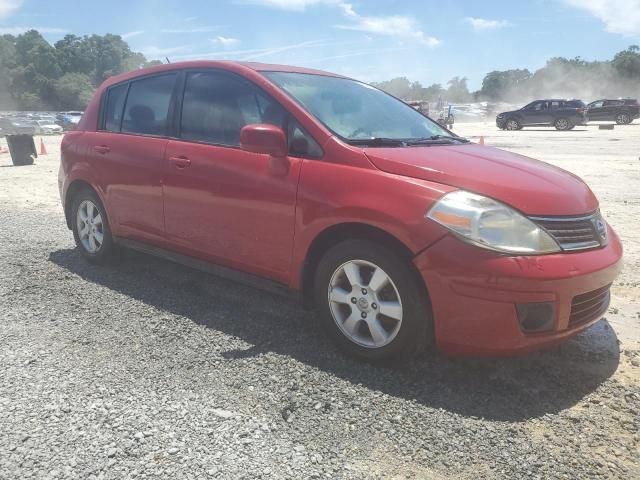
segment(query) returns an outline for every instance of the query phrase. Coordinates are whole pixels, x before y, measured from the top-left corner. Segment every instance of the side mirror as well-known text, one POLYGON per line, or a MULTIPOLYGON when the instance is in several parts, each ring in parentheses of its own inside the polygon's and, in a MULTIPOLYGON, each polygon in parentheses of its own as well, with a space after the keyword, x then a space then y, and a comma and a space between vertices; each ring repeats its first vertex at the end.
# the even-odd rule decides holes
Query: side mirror
POLYGON ((268 124, 250 124, 242 128, 240 134, 240 145, 243 150, 255 153, 266 154, 276 157, 286 157, 288 149, 286 138, 282 129, 276 126, 268 124))

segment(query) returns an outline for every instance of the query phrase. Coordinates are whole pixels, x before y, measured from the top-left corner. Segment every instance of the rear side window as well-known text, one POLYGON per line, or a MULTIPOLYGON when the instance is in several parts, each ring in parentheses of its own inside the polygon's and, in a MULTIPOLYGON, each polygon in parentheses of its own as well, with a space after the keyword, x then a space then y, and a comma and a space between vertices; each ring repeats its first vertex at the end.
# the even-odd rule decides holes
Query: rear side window
POLYGON ((115 132, 120 131, 121 120, 128 84, 123 84, 111 88, 107 91, 107 95, 105 104, 104 125, 104 130, 115 132))
POLYGON ((252 84, 234 76, 217 72, 190 72, 187 76, 183 100, 180 131, 182 139, 229 146, 240 146, 240 130, 246 125, 254 123, 269 123, 280 127, 284 127, 285 112, 283 108, 252 84))
POLYGON ((624 105, 624 102, 621 100, 608 100, 604 102, 604 106, 620 106, 624 105))
POLYGON ((176 79, 176 73, 146 78, 132 82, 127 97, 122 127, 122 132, 161 136, 166 135, 167 127, 167 119, 172 95, 176 79))
POLYGON ((557 109, 561 107, 563 103, 564 102, 556 101, 552 101, 548 102, 551 109, 557 109))

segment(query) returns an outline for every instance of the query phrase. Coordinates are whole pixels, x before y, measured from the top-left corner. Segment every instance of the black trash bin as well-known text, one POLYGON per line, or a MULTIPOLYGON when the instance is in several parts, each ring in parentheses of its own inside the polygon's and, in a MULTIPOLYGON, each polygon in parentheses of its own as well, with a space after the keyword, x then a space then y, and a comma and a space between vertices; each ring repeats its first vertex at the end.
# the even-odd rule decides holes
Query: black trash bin
POLYGON ((7 135, 6 139, 10 153, 12 161, 15 166, 32 165, 37 155, 36 147, 33 136, 28 134, 17 134, 15 135, 7 135))

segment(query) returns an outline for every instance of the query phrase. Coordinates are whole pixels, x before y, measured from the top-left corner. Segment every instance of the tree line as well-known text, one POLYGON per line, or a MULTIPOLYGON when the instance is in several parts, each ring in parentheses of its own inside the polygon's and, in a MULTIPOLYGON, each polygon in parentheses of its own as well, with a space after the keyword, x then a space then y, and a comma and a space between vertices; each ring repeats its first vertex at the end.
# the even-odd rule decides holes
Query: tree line
POLYGON ((448 82, 446 86, 436 83, 425 87, 419 82, 412 82, 404 76, 387 81, 376 83, 374 85, 400 98, 407 100, 424 100, 433 102, 441 99, 455 103, 463 103, 477 101, 487 101, 524 102, 537 98, 581 98, 586 101, 599 98, 636 97, 640 96, 640 47, 633 45, 617 54, 611 60, 601 61, 587 61, 578 57, 571 59, 559 57, 552 58, 546 62, 545 66, 532 73, 527 69, 516 69, 489 72, 483 79, 482 86, 478 91, 470 92, 467 86, 467 79, 463 77, 455 77, 448 82))
MULTIPOLYGON (((109 76, 159 63, 158 61, 148 61, 142 53, 132 51, 127 43, 117 34, 78 36, 69 34, 51 46, 36 29, 18 35, 0 35, 0 110, 82 110, 91 98, 95 89, 109 76)), ((447 101, 457 103, 486 100, 493 101, 522 102, 535 98, 549 97, 593 99, 600 97, 640 96, 640 47, 633 45, 617 54, 609 61, 586 61, 578 57, 571 59, 558 57, 548 60, 545 66, 532 73, 527 69, 516 69, 490 72, 484 77, 481 89, 471 93, 465 77, 454 77, 445 85, 435 83, 425 87, 419 82, 400 77, 373 84, 378 87, 405 100, 447 101)))
POLYGON ((132 51, 129 46, 120 36, 111 34, 83 36, 67 35, 53 45, 47 42, 37 30, 31 30, 19 35, 0 35, 0 110, 82 110, 90 100, 96 87, 110 76, 157 63, 147 61, 143 54, 132 51))

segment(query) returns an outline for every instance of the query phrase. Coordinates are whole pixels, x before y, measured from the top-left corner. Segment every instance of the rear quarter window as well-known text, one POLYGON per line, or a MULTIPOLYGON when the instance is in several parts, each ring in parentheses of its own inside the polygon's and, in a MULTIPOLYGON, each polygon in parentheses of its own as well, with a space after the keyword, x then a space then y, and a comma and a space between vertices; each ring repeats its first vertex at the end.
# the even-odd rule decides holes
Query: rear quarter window
POLYGON ((121 121, 122 115, 128 84, 122 84, 108 89, 106 95, 106 99, 104 106, 103 129, 108 131, 115 132, 120 131, 121 121))

